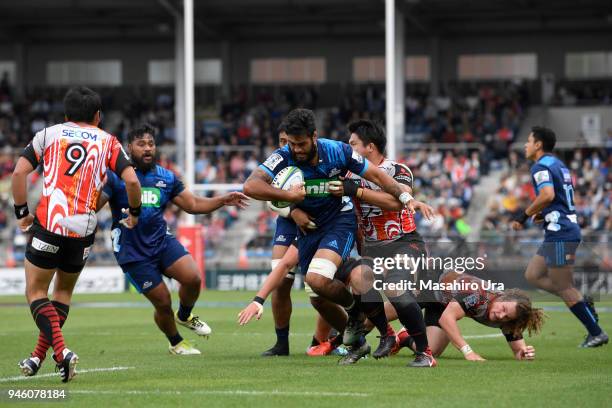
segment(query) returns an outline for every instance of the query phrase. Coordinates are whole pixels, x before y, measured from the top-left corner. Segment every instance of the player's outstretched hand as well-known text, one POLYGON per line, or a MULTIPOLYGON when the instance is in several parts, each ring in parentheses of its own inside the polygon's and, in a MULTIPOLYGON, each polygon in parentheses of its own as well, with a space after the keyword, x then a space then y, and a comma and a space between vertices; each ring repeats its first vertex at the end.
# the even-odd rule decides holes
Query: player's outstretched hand
POLYGON ((518 351, 515 355, 516 359, 519 360, 534 360, 535 358, 535 348, 529 345, 524 348, 518 351))
POLYGON ((133 229, 138 223, 138 217, 129 214, 129 210, 126 208, 122 208, 122 213, 127 215, 127 217, 123 218, 118 222, 129 229, 133 229))
POLYGON ((435 218, 435 210, 430 206, 422 202, 418 201, 415 200, 413 205, 415 210, 419 210, 422 213, 426 220, 431 220, 435 218))
POLYGON ((225 206, 236 206, 241 209, 244 209, 248 207, 250 203, 250 199, 242 193, 238 192, 231 192, 223 195, 223 202, 225 206))
POLYGON ((304 187, 304 183, 297 183, 292 185, 288 191, 289 195, 288 199, 286 201, 292 202, 294 203, 298 203, 304 200, 306 196, 306 191, 304 187))
POLYGON ((244 309, 238 314, 238 323, 242 326, 246 324, 255 317, 258 321, 262 317, 264 309, 262 305, 254 301, 253 301, 244 309))
POLYGON ((17 220, 17 223, 21 231, 25 233, 25 232, 29 231, 33 224, 34 218, 33 214, 28 214, 28 215, 22 218, 17 220))
POLYGON ((465 355, 465 359, 469 361, 487 361, 478 354, 472 351, 472 352, 469 353, 465 355))

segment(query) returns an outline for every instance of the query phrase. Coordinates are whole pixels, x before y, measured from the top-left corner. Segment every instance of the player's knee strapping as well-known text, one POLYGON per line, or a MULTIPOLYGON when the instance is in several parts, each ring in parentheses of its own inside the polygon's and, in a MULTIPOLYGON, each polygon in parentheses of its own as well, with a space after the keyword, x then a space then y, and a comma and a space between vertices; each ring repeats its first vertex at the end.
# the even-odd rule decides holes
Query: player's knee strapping
MULTIPOLYGON (((311 262, 308 269, 307 273, 311 273, 323 276, 331 280, 334 279, 337 270, 337 266, 331 261, 323 258, 314 258, 311 262)), ((305 282, 305 290, 311 298, 318 297, 318 294, 305 282)))
POLYGON ((327 259, 323 258, 314 258, 311 262, 308 269, 307 273, 312 273, 323 276, 331 280, 334 279, 337 270, 337 266, 331 261, 327 259))

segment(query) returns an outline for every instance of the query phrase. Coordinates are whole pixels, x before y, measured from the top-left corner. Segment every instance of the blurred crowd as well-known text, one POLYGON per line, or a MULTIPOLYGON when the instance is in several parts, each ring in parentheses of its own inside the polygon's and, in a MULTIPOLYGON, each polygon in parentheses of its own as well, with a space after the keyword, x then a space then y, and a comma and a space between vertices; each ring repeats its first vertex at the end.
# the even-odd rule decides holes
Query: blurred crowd
MULTIPOLYGON (((464 219, 473 197, 474 187, 494 163, 509 162, 511 171, 504 179, 485 223, 485 230, 500 233, 505 230, 508 218, 531 194, 528 169, 509 147, 515 140, 529 101, 529 91, 520 83, 506 83, 497 85, 451 85, 437 98, 428 97, 428 86, 411 85, 406 96, 406 143, 423 143, 436 147, 406 149, 399 153, 399 161, 409 166, 415 176, 415 196, 433 205, 439 216, 433 221, 426 221, 417 213, 418 228, 428 239, 449 239, 468 235, 473 227, 464 219)), ((238 88, 232 98, 217 105, 197 108, 195 126, 196 141, 195 179, 198 184, 242 183, 259 163, 277 147, 277 127, 286 113, 297 106, 315 109, 320 136, 338 140, 347 140, 346 124, 361 117, 383 122, 385 113, 385 89, 378 85, 347 86, 332 107, 325 103, 318 88, 310 87, 278 90, 238 88)), ((55 89, 36 90, 19 103, 15 102, 9 86, 4 80, 0 86, 0 227, 5 242, 12 241, 17 251, 25 240, 15 229, 9 199, 10 175, 18 154, 38 130, 63 120, 62 100, 65 90, 55 89)), ((157 128, 160 164, 180 174, 176 159, 177 144, 172 90, 160 90, 146 97, 121 98, 110 90, 102 90, 104 111, 102 126, 124 142, 131 127, 147 122, 157 128)), ((611 229, 610 196, 609 153, 583 150, 568 158, 576 177, 576 201, 582 227, 592 230, 611 229)), ((206 251, 212 254, 223 241, 228 229, 239 217, 239 212, 230 208, 196 219, 205 226, 206 251)), ((250 249, 269 251, 276 216, 263 208, 249 226, 256 234, 249 244, 250 249)), ((112 262, 110 235, 110 212, 100 212, 100 230, 93 257, 94 262, 112 262)), ((172 230, 176 227, 181 213, 173 206, 165 213, 172 230)))

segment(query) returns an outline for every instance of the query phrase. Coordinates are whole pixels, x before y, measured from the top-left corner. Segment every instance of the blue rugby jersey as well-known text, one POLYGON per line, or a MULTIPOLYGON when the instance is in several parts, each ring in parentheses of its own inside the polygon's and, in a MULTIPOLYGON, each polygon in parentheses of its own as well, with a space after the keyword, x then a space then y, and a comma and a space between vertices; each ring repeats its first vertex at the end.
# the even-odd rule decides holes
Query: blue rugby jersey
POLYGON ((136 173, 141 185, 142 193, 142 209, 137 226, 133 229, 129 229, 118 223, 124 216, 121 212, 122 208, 129 208, 127 193, 125 189, 125 183, 112 171, 107 172, 108 180, 102 192, 108 196, 113 218, 112 232, 113 250, 119 265, 148 259, 157 254, 161 248, 168 233, 167 224, 163 217, 164 210, 169 202, 184 190, 184 184, 169 170, 157 165, 154 169, 144 174, 136 169, 136 173))
POLYGON ((581 239, 580 228, 577 222, 573 199, 574 193, 570 171, 561 160, 554 156, 549 154, 544 154, 531 168, 532 181, 537 195, 543 187, 550 186, 554 188, 555 198, 547 207, 541 211, 545 221, 543 225, 545 232, 545 237, 556 241, 581 239))
POLYGON ((319 162, 315 167, 308 164, 297 163, 293 160, 289 145, 278 149, 267 158, 259 167, 273 178, 284 168, 291 166, 296 166, 303 172, 305 181, 306 198, 296 206, 315 218, 314 222, 319 226, 323 226, 333 221, 341 210, 352 210, 350 203, 341 198, 332 196, 329 192, 329 181, 336 180, 348 171, 361 176, 367 170, 367 160, 353 150, 348 144, 318 137, 317 143, 319 162))

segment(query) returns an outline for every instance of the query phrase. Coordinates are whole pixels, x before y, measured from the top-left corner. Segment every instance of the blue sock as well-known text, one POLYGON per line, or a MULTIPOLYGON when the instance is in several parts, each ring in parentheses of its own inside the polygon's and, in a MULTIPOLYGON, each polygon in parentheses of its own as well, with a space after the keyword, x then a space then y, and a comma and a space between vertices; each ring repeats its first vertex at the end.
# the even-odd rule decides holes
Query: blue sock
POLYGON ((580 301, 568 309, 576 316, 585 327, 588 331, 591 336, 596 336, 601 334, 602 330, 597 323, 595 318, 591 312, 587 305, 584 301, 580 301))
POLYGON ((187 321, 189 317, 194 306, 185 306, 181 303, 180 302, 178 313, 177 311, 178 318, 182 321, 187 321))
POLYGON ((289 325, 283 328, 277 328, 275 329, 277 338, 277 343, 286 343, 288 342, 289 332, 289 325))

